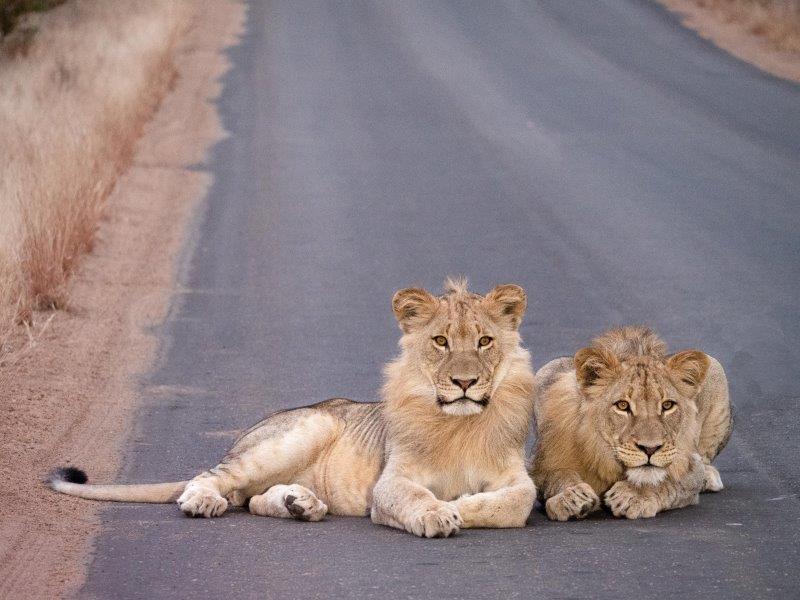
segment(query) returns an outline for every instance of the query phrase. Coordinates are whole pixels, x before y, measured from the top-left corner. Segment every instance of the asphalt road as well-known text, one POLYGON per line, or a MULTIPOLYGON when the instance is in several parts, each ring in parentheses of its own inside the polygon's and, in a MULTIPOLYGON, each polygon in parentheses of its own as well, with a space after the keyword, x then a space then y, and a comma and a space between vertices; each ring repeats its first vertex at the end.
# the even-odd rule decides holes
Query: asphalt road
POLYGON ((415 283, 437 289, 446 274, 468 274, 478 291, 506 281, 526 287, 531 305, 521 333, 537 364, 574 351, 609 325, 642 322, 656 326, 674 349, 697 346, 718 357, 727 368, 739 417, 734 437, 718 461, 727 490, 703 497, 700 505, 634 523, 601 515, 579 523, 555 524, 536 511, 525 530, 468 530, 449 540, 423 540, 355 518, 331 518, 312 524, 230 513, 218 520, 186 520, 175 506, 110 505, 82 596, 104 598, 446 598, 797 597, 800 593, 798 499, 800 488, 800 384, 798 380, 800 269, 800 86, 774 79, 714 48, 653 3, 629 0, 418 3, 252 2, 243 43, 229 52, 233 62, 219 106, 231 136, 217 146, 208 165, 216 180, 184 251, 181 290, 161 331, 162 356, 141 387, 145 400, 119 481, 153 481, 189 477, 221 458, 235 431, 271 411, 337 396, 375 400, 382 364, 394 355, 398 332, 388 304, 394 290, 415 283))

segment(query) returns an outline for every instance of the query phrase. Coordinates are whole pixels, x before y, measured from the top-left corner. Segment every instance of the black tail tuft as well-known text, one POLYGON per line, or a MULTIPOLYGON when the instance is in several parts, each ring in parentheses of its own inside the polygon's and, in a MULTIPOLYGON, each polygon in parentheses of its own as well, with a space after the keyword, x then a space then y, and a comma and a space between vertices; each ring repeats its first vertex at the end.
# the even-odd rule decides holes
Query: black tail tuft
POLYGON ((63 467, 55 470, 51 476, 50 481, 59 480, 71 483, 82 484, 87 483, 88 478, 85 472, 80 469, 72 467, 63 467))

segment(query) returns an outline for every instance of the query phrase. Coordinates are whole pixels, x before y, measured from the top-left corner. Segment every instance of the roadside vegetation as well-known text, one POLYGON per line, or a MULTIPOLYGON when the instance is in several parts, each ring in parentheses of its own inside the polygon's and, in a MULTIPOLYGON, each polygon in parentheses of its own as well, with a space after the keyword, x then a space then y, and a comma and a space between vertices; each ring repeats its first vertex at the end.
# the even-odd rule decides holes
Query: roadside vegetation
POLYGON ((177 37, 189 24, 188 0, 131 0, 123 2, 100 0, 38 1, 0 0, 2 35, 0 42, 0 123, 3 138, 0 154, 3 175, 0 179, 0 361, 34 338, 48 318, 47 311, 69 307, 69 280, 84 253, 91 251, 102 216, 104 201, 131 160, 136 140, 176 75, 171 61, 177 37))
POLYGON ((695 4, 713 12, 717 18, 725 22, 738 24, 751 34, 764 38, 776 49, 794 52, 800 52, 800 0, 690 0, 695 4))
POLYGON ((17 23, 24 14, 31 12, 39 12, 48 10, 64 2, 66 0, 0 0, 0 39, 13 31, 17 23))

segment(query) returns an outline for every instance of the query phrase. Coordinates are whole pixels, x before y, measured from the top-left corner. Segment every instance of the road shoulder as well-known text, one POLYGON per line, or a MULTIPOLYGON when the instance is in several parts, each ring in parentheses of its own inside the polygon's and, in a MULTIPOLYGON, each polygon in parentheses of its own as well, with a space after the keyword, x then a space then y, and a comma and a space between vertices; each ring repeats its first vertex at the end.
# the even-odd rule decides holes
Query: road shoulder
POLYGON ((800 53, 781 50, 777 49, 765 39, 749 32, 744 25, 736 21, 724 21, 709 8, 702 7, 692 0, 657 0, 665 7, 679 16, 683 25, 694 30, 702 37, 710 41, 720 48, 774 76, 796 82, 800 82, 800 53))
POLYGON ((107 217, 100 230, 96 251, 85 259, 71 291, 72 310, 56 314, 36 345, 11 366, 3 391, 13 401, 0 429, 3 453, 0 459, 0 474, 7 487, 0 510, 0 597, 14 598, 71 596, 81 587, 92 550, 92 540, 99 530, 101 504, 53 494, 42 485, 42 479, 52 467, 62 464, 82 465, 94 480, 113 480, 120 462, 117 451, 130 433, 138 397, 137 377, 148 369, 158 352, 157 339, 148 330, 165 318, 174 289, 178 257, 191 216, 211 183, 210 173, 189 167, 203 163, 211 145, 225 135, 213 102, 221 90, 219 79, 228 67, 223 48, 235 43, 243 25, 245 7, 235 0, 224 0, 197 11, 191 28, 181 41, 175 60, 179 78, 139 140, 132 167, 122 175, 107 202, 107 217))

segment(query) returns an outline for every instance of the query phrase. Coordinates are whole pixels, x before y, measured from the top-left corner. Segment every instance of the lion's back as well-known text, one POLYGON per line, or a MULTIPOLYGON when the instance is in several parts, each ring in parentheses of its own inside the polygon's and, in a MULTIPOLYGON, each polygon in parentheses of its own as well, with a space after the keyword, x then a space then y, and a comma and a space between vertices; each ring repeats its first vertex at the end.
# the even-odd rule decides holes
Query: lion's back
POLYGON ((336 397, 313 404, 276 411, 243 432, 239 437, 230 452, 240 454, 267 439, 276 437, 292 429, 302 420, 311 418, 320 421, 320 426, 330 427, 330 423, 337 423, 334 429, 358 438, 372 449, 378 448, 382 450, 385 432, 382 402, 359 402, 344 398, 336 397))

